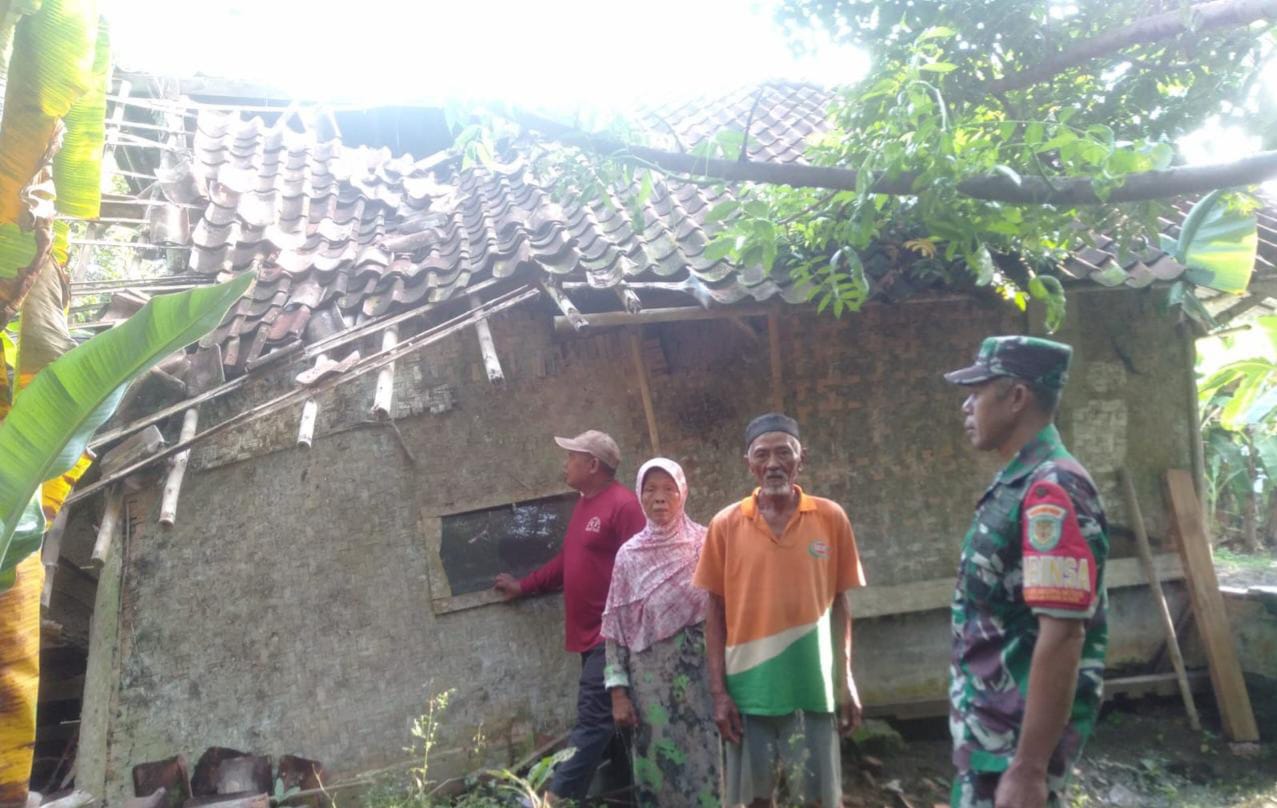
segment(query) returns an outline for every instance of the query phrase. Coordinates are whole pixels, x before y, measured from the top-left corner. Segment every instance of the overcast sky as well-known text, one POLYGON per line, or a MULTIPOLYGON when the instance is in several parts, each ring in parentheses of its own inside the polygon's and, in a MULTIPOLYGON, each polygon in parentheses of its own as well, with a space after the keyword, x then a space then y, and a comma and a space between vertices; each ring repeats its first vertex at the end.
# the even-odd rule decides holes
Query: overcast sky
POLYGON ((654 100, 683 98, 772 78, 808 79, 831 83, 852 81, 865 70, 865 57, 856 51, 826 49, 820 59, 795 59, 772 19, 768 0, 655 0, 620 4, 601 0, 449 1, 358 0, 354 2, 278 0, 210 0, 197 4, 159 0, 114 0, 108 9, 119 64, 124 68, 182 75, 194 74, 256 79, 307 99, 369 103, 436 103, 445 98, 511 98, 527 103, 555 106, 605 98, 654 100))
MULTIPOLYGON (((179 76, 204 75, 255 80, 307 101, 366 104, 439 104, 446 100, 503 100, 550 108, 688 99, 770 79, 805 79, 827 84, 848 83, 863 75, 868 61, 860 51, 818 43, 819 57, 795 58, 771 14, 775 0, 646 0, 622 3, 609 0, 289 0, 206 0, 198 4, 169 0, 106 0, 118 64, 124 68, 179 76)), ((1214 125, 1179 143, 1190 162, 1226 160, 1257 148, 1258 140, 1214 125)), ((1277 104, 1277 62, 1269 65, 1266 82, 1272 103, 1277 104)))

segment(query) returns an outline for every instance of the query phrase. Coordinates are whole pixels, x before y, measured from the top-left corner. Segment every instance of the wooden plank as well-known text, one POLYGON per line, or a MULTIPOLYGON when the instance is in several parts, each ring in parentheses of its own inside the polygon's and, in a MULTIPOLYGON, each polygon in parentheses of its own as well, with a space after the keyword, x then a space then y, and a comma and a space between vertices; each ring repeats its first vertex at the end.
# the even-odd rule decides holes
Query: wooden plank
POLYGON ((1196 623, 1208 661, 1211 680, 1221 715, 1224 732, 1234 742, 1258 741, 1258 732, 1215 570, 1201 509, 1191 473, 1180 469, 1167 470, 1165 479, 1172 513, 1172 522, 1183 564, 1196 623))
POLYGON ((1201 724, 1189 684, 1184 663, 1173 620, 1158 578, 1142 514, 1131 475, 1125 467, 1119 467, 1118 472, 1119 482, 1123 490, 1127 512, 1131 520, 1141 563, 1159 612, 1166 638, 1166 645, 1178 682, 1180 693, 1191 727, 1195 731, 1200 731, 1201 724))
POLYGON ((780 412, 784 411, 783 376, 781 361, 781 351, 779 327, 779 314, 775 308, 768 310, 767 317, 771 379, 771 407, 773 412, 780 412))
POLYGON ((661 454, 660 442, 652 397, 650 389, 647 370, 643 355, 640 332, 637 328, 629 332, 629 341, 632 359, 639 384, 640 392, 649 434, 649 438, 653 454, 657 455, 661 454))
MULTIPOLYGON (((955 584, 953 577, 901 584, 858 588, 850 591, 853 613, 857 619, 950 608, 955 584)), ((1108 590, 1145 585, 1147 581, 1138 559, 1134 558, 1111 559, 1105 566, 1105 584, 1108 590)), ((1184 576, 1178 556, 1171 554, 1160 554, 1152 559, 1159 581, 1181 580, 1184 576)))
MULTIPOLYGON (((1107 700, 1119 695, 1134 698, 1153 696, 1169 697, 1176 693, 1177 682, 1175 673, 1161 673, 1106 679, 1103 688, 1103 698, 1107 700)), ((865 716, 871 718, 893 718, 904 720, 941 717, 948 714, 950 705, 947 698, 935 698, 865 705, 865 716)), ((1192 690, 1204 691, 1209 683, 1209 678, 1205 671, 1193 671, 1187 675, 1192 690)))

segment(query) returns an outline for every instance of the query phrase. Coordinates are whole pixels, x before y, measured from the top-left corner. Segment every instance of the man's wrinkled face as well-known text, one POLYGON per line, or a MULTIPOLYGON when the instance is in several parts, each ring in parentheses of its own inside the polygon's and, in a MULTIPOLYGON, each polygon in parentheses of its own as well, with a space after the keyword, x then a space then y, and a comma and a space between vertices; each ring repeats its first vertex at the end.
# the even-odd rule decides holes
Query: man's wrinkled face
POLYGON ((588 483, 595 468, 597 461, 593 455, 584 452, 568 451, 563 467, 563 479, 568 486, 579 491, 584 489, 588 483))
POLYGON ((787 495, 791 492, 802 466, 802 450, 799 441, 790 434, 782 432, 770 432, 757 437, 748 449, 746 460, 751 472, 759 484, 762 494, 776 496, 787 495))
POLYGON ((1012 378, 1001 377, 968 387, 968 394, 962 405, 964 433, 978 451, 992 451, 1006 443, 1015 427, 1017 415, 1012 405, 1015 398, 1013 394, 1018 383, 1012 378))

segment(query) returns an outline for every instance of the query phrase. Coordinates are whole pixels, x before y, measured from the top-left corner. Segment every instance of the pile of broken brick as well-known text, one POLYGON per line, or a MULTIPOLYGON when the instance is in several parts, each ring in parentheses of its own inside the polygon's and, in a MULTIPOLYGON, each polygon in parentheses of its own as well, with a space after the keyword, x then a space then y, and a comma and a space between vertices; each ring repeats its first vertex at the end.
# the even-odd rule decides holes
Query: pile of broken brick
POLYGON ((252 754, 222 747, 209 747, 198 760, 193 773, 189 773, 186 759, 183 755, 137 765, 132 769, 135 797, 126 802, 126 808, 270 808, 281 805, 311 808, 329 808, 330 803, 323 791, 325 775, 321 762, 290 755, 281 756, 275 769, 269 756, 252 754))

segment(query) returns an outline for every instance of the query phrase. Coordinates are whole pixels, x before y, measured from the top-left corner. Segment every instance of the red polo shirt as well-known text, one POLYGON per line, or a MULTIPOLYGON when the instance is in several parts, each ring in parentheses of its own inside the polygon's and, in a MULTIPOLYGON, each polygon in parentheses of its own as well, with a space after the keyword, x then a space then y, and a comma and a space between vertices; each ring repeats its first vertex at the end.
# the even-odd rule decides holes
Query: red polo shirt
POLYGON ((604 489, 591 497, 581 497, 575 507, 566 530, 561 550, 555 557, 520 581, 523 594, 529 595, 562 589, 564 595, 565 617, 565 648, 570 652, 585 652, 601 643, 600 627, 610 585, 615 556, 621 545, 644 527, 647 522, 635 494, 615 480, 604 489))

